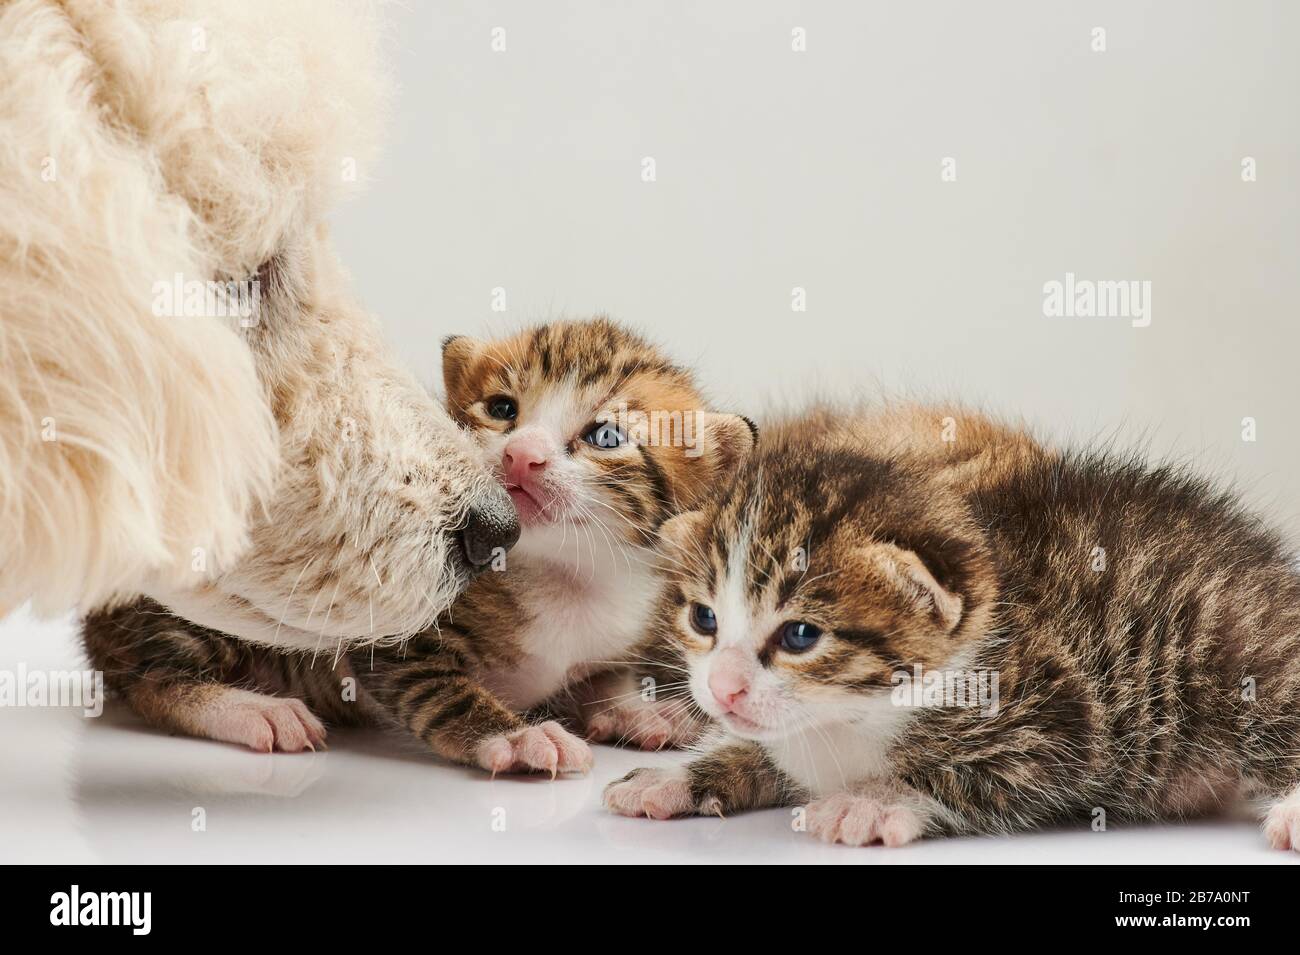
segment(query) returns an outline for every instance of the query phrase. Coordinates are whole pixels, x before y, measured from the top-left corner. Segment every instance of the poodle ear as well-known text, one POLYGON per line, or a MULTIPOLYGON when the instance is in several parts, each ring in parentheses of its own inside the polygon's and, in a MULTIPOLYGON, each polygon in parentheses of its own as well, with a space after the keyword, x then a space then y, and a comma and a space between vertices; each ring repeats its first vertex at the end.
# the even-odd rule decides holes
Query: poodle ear
POLYGON ((457 399, 468 378, 468 372, 483 351, 484 345, 481 341, 468 336, 452 335, 442 339, 442 358, 444 386, 449 399, 457 399))

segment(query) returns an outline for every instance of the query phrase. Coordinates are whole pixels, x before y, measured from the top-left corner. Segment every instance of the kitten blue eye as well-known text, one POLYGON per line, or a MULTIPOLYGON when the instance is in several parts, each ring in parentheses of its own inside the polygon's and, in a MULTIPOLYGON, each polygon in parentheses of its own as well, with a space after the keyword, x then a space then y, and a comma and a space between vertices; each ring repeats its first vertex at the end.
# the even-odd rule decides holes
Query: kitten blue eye
POLYGON ((792 621, 783 625, 780 635, 780 645, 783 650, 793 653, 801 653, 811 648, 818 640, 823 633, 820 629, 810 624, 804 622, 792 621))
POLYGON ((518 412, 517 403, 512 399, 505 396, 498 396, 485 401, 487 412, 492 418, 500 420, 514 420, 518 412))
POLYGON ((714 611, 710 608, 701 604, 693 603, 690 610, 690 620, 693 627, 699 634, 710 636, 715 635, 717 631, 717 620, 714 611))
POLYGON ((603 423, 597 422, 588 429, 582 436, 583 441, 598 448, 607 449, 617 448, 627 443, 627 439, 623 432, 614 424, 607 422, 603 423))

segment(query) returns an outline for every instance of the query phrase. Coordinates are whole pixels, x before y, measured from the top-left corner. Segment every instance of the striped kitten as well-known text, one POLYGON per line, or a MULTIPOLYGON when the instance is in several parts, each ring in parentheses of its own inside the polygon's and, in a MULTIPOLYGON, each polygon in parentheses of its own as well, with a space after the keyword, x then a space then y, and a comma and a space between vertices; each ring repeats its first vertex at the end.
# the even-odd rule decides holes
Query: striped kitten
POLYGON ((737 482, 716 502, 664 525, 691 569, 674 572, 662 618, 686 649, 693 697, 726 731, 684 768, 636 771, 606 788, 605 803, 615 812, 656 818, 808 804, 795 818, 827 842, 900 845, 922 836, 1175 819, 1216 809, 1243 795, 1260 800, 1271 845, 1300 849, 1300 583, 1292 552, 1230 497, 1183 473, 1101 454, 1056 454, 976 416, 912 409, 883 430, 904 438, 876 445, 881 427, 822 411, 771 427, 737 482))
POLYGON ((592 762, 588 744, 539 712, 575 717, 593 737, 658 746, 691 740, 701 725, 682 698, 642 699, 637 691, 645 675, 670 685, 681 666, 647 640, 648 623, 663 586, 663 563, 655 548, 659 524, 680 510, 694 508, 728 478, 753 445, 752 425, 740 416, 703 412, 703 399, 689 375, 640 338, 606 319, 548 324, 493 343, 455 336, 444 343, 444 375, 450 412, 473 434, 489 467, 497 472, 519 511, 522 534, 511 554, 476 555, 475 564, 490 563, 437 626, 403 643, 334 656, 259 648, 188 623, 149 601, 88 617, 83 633, 92 661, 142 716, 168 729, 246 744, 262 750, 314 747, 324 740, 323 722, 387 722, 404 727, 443 757, 495 771, 584 771, 592 762))

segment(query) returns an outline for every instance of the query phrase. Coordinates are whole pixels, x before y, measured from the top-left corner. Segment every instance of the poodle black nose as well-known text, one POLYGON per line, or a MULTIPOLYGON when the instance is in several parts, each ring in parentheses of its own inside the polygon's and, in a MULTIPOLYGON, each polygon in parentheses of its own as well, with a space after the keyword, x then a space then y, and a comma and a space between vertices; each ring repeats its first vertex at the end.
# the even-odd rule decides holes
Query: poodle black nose
POLYGON ((518 515, 513 504, 505 493, 501 491, 499 495, 475 503, 469 509, 464 529, 460 533, 462 546, 466 559, 473 568, 482 569, 491 563, 498 552, 504 553, 518 541, 521 531, 518 515))

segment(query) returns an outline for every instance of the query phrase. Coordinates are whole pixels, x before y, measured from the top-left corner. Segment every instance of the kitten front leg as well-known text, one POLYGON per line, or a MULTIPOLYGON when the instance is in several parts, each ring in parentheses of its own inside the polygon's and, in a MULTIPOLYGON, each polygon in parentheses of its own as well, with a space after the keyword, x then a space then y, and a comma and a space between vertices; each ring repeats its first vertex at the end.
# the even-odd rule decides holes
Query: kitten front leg
POLYGON ((686 765, 667 769, 638 769, 606 786, 603 799, 606 809, 621 815, 666 819, 686 815, 719 815, 798 802, 799 789, 774 766, 764 751, 755 743, 739 740, 726 742, 686 765))
POLYGON ((825 842, 864 847, 878 842, 888 847, 897 847, 916 840, 930 828, 935 817, 932 801, 906 784, 890 780, 871 780, 859 784, 846 791, 815 800, 806 807, 806 831, 825 842))
POLYGON ((572 694, 588 740, 655 750, 688 746, 698 738, 708 724, 698 713, 685 690, 660 694, 657 683, 648 687, 642 683, 647 677, 638 669, 628 666, 596 675, 574 689, 572 694))
MULTIPOLYGON (((444 626, 441 635, 420 634, 401 646, 385 649, 375 660, 372 680, 366 685, 371 696, 395 720, 442 757, 496 773, 545 772, 552 774, 589 771, 593 762, 589 746, 552 720, 531 726, 471 676, 466 655, 454 646, 460 636, 444 626)), ((358 651, 353 660, 359 668, 367 667, 368 651, 358 651)))
POLYGON ((251 645, 180 618, 146 597, 131 603, 88 614, 82 624, 83 641, 92 666, 103 672, 107 685, 122 696, 130 708, 150 724, 168 731, 243 745, 259 752, 297 752, 325 748, 326 728, 305 700, 307 687, 293 655, 251 645))

